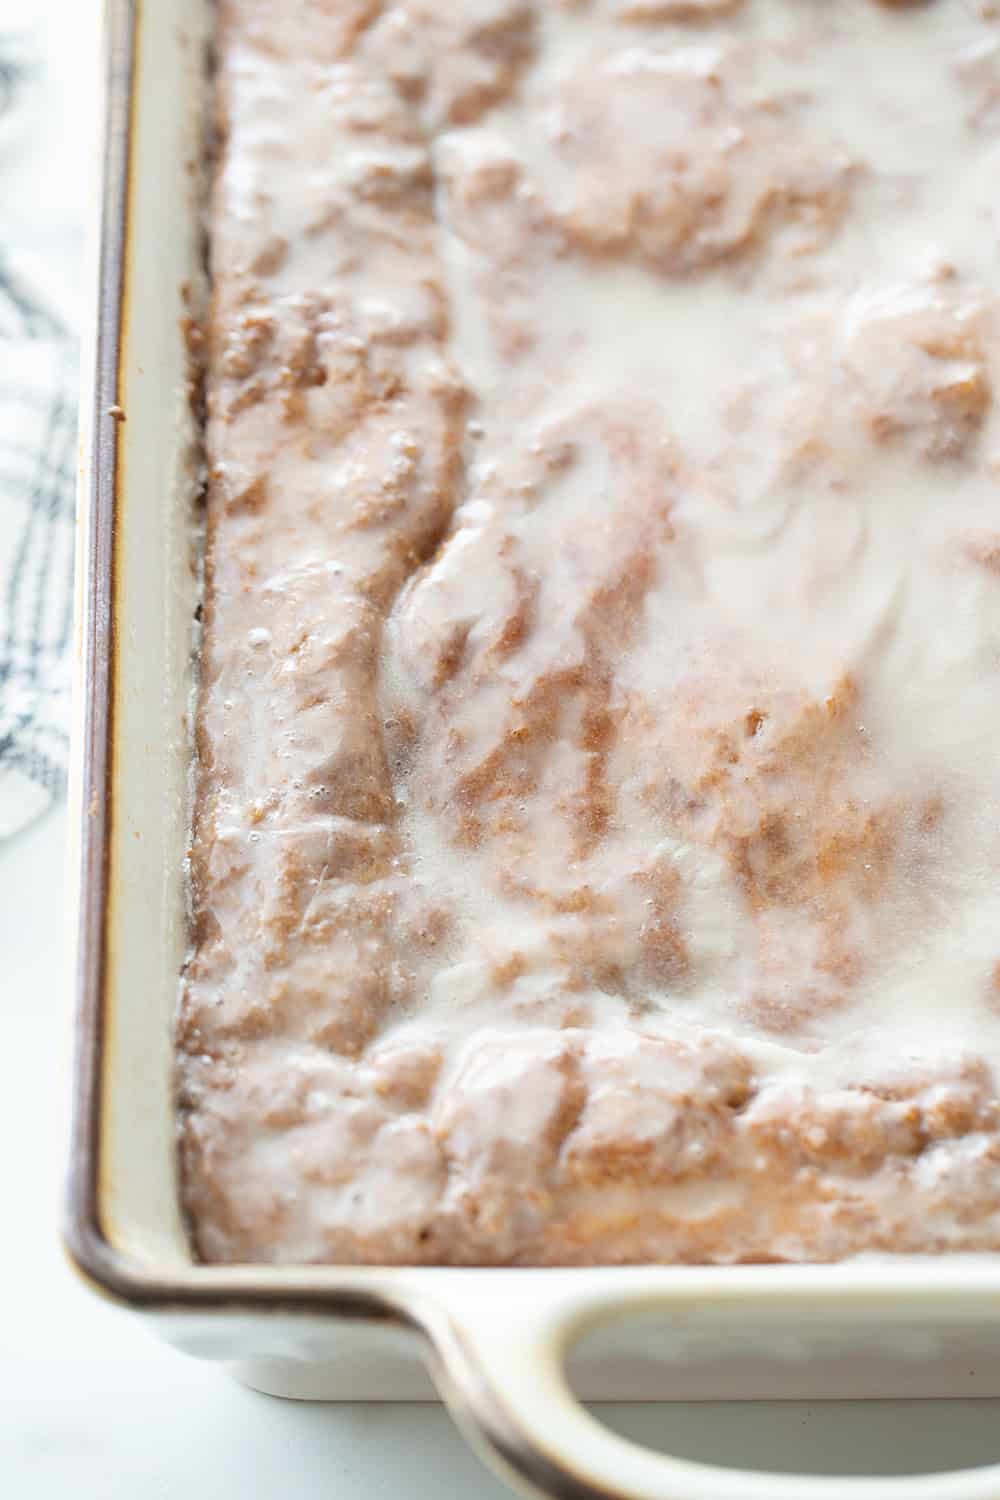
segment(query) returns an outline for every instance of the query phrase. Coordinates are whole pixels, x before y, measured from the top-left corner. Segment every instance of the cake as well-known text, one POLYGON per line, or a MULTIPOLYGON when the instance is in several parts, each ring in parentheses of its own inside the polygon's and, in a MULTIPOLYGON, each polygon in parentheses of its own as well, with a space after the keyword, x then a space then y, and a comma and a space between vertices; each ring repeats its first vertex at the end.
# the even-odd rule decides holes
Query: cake
POLYGON ((991 3, 809 5, 783 0, 218 0, 208 218, 212 294, 203 326, 207 535, 189 877, 192 920, 176 1039, 181 1188, 196 1253, 207 1262, 512 1264, 831 1260, 866 1251, 937 1253, 1000 1247, 1000 219, 1000 9, 991 3))

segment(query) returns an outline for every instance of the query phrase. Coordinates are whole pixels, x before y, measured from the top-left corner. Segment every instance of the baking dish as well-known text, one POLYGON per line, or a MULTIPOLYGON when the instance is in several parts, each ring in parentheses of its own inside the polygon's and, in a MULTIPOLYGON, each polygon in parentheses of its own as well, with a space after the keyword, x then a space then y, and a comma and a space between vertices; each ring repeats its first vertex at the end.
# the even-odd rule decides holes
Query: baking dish
POLYGON ((196 186, 209 5, 203 0, 112 0, 107 16, 108 60, 99 304, 85 391, 79 572, 78 728, 73 780, 77 835, 77 1042, 67 1238, 76 1265, 96 1287, 143 1312, 161 1335, 193 1354, 233 1363, 243 1378, 278 1395, 402 1399, 431 1395, 425 1367, 472 1443, 525 1491, 591 1500, 738 1500, 855 1496, 857 1500, 984 1500, 1000 1496, 1000 1467, 906 1479, 837 1479, 740 1473, 651 1454, 606 1431, 586 1414, 573 1391, 591 1398, 731 1398, 1000 1395, 1000 1258, 965 1256, 933 1260, 870 1258, 836 1266, 558 1270, 209 1267, 193 1264, 178 1209, 172 1096, 172 1021, 185 936, 182 866, 186 820, 191 642, 198 583, 192 560, 192 424, 183 329, 186 294, 201 276, 196 186))

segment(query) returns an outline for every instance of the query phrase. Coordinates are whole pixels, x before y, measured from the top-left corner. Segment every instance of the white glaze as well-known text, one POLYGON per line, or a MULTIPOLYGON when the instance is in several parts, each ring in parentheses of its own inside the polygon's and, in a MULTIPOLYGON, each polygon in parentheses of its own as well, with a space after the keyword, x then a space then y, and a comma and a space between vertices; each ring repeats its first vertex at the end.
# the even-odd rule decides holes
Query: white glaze
POLYGON ((419 3, 386 8, 345 49, 332 22, 313 61, 252 0, 230 1, 223 59, 231 135, 216 188, 216 353, 209 367, 217 635, 205 680, 199 910, 220 927, 195 953, 181 1047, 209 1061, 186 1075, 189 1201, 207 1255, 481 1259, 824 1256, 887 1241, 911 1249, 980 1243, 991 1223, 962 1218, 994 1179, 991 1164, 968 1187, 963 1162, 993 1148, 992 1089, 932 1155, 848 1145, 815 1201, 794 1182, 839 1110, 903 1130, 892 1077, 904 1076, 924 1116, 1000 1064, 1000 561, 998 381, 1000 78, 995 20, 949 0, 905 10, 864 0, 827 8, 749 0, 718 20, 629 22, 621 4, 538 7, 488 0, 461 15, 419 3), (344 1098, 381 1089, 373 1047, 433 1051, 425 1091, 401 1103, 410 1134, 376 1105, 352 1159, 369 1213, 302 1207, 303 1178, 345 1151, 344 1098), (717 1101, 744 1084, 713 1082, 713 1047, 752 1079, 729 1182, 718 1166, 665 1168, 665 1058, 684 1058, 682 1094, 710 1161, 717 1101), (319 1111, 261 1129, 255 1114, 305 1046, 321 1074, 328 1050, 369 1056, 319 1111), (219 351, 250 308, 276 322, 275 342, 237 369, 219 351), (324 383, 278 416, 302 318, 324 383), (387 359, 403 396, 358 398, 353 359, 387 359), (416 1152, 405 1184, 423 1206, 384 1217, 400 1139, 416 1152), (637 1141, 628 1100, 645 1066, 660 1145, 637 1141), (758 1150, 782 1184, 783 1228, 749 1180, 758 1150), (927 1242, 901 1228, 942 1161, 927 1242), (785 1109, 803 1157, 774 1162, 769 1120, 785 1109), (268 496, 234 518, 232 496, 260 473, 268 496), (606 1095, 606 1046, 632 1058, 606 1095), (349 523, 377 487, 383 520, 349 523), (633 1161, 595 1180, 601 1151, 633 1161), (232 1210, 242 1182, 264 1208, 232 1210))

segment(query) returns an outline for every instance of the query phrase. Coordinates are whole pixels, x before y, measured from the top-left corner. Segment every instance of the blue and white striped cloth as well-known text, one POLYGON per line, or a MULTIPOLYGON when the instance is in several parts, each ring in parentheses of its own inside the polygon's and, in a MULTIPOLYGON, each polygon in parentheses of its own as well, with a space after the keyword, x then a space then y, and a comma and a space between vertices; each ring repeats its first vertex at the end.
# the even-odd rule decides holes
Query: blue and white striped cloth
POLYGON ((31 821, 63 791, 68 753, 76 431, 77 347, 71 304, 60 276, 70 256, 80 257, 81 236, 58 203, 59 136, 53 134, 52 119, 65 105, 49 62, 45 28, 4 32, 0 2, 0 837, 8 836, 31 821))

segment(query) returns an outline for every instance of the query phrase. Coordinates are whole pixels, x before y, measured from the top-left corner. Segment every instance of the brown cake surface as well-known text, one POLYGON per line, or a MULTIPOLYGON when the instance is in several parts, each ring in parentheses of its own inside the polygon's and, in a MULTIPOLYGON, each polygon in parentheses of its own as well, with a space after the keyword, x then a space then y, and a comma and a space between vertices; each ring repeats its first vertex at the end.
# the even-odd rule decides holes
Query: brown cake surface
POLYGON ((191 878, 193 929, 177 1035, 183 1196, 198 1253, 210 1261, 509 1263, 830 1259, 865 1250, 1000 1249, 1000 17, 990 4, 809 4, 788 0, 219 0, 207 364, 207 558, 191 878))

